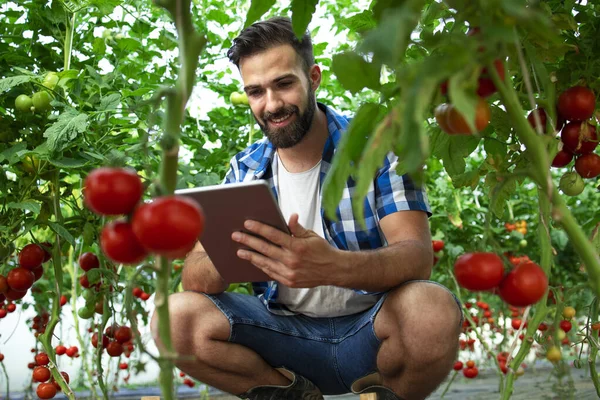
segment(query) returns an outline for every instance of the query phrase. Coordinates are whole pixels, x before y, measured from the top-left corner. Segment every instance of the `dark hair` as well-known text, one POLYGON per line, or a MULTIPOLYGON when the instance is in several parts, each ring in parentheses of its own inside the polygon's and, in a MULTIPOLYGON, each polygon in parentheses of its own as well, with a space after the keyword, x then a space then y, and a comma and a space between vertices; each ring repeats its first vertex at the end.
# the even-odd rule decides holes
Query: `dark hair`
POLYGON ((307 74, 310 68, 314 63, 314 59, 312 41, 309 33, 307 30, 300 41, 293 31, 291 20, 286 17, 275 17, 264 21, 257 22, 242 31, 233 41, 233 45, 228 51, 227 55, 231 62, 239 68, 239 63, 241 58, 253 55, 279 45, 289 44, 294 48, 296 52, 301 58, 307 74))

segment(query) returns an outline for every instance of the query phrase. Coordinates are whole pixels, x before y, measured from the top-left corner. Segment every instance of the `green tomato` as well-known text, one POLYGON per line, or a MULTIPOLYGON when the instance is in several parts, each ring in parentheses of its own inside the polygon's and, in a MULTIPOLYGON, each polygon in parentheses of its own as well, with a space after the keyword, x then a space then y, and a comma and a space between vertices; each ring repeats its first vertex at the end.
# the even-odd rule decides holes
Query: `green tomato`
POLYGON ((55 88, 59 80, 59 79, 58 75, 54 72, 49 72, 45 77, 42 83, 43 86, 51 90, 55 88))
POLYGON ((105 29, 102 34, 102 38, 105 39, 111 40, 112 38, 112 31, 108 29, 105 29))
POLYGON ((118 35, 117 33, 114 37, 115 40, 119 40, 124 38, 124 35, 120 33, 118 35))
POLYGON ((247 95, 246 93, 232 92, 230 96, 230 100, 233 105, 247 105, 249 104, 247 95))
POLYGON ((582 193, 584 189, 585 184, 581 176, 576 172, 570 171, 572 172, 566 172, 561 178, 559 183, 559 187, 562 192, 569 196, 576 196, 582 193))
POLYGON ((29 112, 32 106, 33 106, 33 102, 31 98, 29 96, 22 94, 17 97, 15 101, 15 109, 21 112, 29 112))
POLYGON ((527 247, 528 243, 526 239, 522 239, 519 243, 519 245, 522 249, 523 248, 527 247))
POLYGON ((94 308, 89 308, 86 306, 79 308, 77 312, 79 317, 83 319, 89 319, 93 317, 95 312, 94 308))
POLYGON ((49 93, 45 91, 41 91, 33 94, 32 101, 36 111, 41 113, 49 111, 53 107, 51 107, 50 103, 52 99, 49 93))
POLYGON ((95 300, 96 295, 95 294, 92 290, 88 289, 84 289, 82 292, 82 296, 86 303, 94 302, 95 300))
POLYGON ((249 105, 249 102, 247 94, 245 92, 241 92, 239 98, 240 104, 249 105))

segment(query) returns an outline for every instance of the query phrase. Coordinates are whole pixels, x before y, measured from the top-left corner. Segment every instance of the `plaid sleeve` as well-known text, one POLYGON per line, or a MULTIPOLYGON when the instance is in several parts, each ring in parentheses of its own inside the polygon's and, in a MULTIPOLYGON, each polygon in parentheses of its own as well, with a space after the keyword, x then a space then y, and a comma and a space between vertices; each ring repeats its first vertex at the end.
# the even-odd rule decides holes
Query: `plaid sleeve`
POLYGON ((239 167, 236 155, 231 159, 230 163, 230 167, 222 183, 223 184, 233 183, 239 181, 238 177, 239 175, 239 167))
POLYGON ((375 183, 375 190, 377 214, 380 219, 390 214, 398 211, 413 210, 418 210, 426 212, 430 217, 432 214, 424 187, 417 186, 411 178, 407 174, 400 176, 395 172, 398 165, 398 158, 392 151, 386 155, 383 166, 379 171, 375 183))

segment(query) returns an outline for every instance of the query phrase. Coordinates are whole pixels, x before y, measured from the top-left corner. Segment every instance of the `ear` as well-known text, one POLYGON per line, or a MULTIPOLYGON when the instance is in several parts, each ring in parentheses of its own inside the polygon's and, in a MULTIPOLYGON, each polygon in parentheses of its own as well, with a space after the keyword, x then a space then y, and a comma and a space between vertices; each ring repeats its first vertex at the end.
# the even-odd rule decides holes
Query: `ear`
POLYGON ((314 92, 320 85, 322 77, 322 73, 320 68, 319 66, 315 64, 310 68, 309 73, 310 83, 313 90, 314 92))

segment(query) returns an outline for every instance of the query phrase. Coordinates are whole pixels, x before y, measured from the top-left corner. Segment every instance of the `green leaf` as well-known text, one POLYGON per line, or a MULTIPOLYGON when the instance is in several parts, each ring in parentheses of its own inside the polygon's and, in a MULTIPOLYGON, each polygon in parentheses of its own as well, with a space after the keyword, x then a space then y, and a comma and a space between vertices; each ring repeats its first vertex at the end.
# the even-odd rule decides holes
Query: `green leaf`
POLYGON ((85 114, 81 114, 73 110, 69 110, 61 114, 56 122, 49 127, 43 134, 44 137, 48 138, 48 148, 53 152, 61 151, 68 146, 70 142, 76 139, 77 135, 85 132, 88 125, 88 116, 85 114))
POLYGON ((244 28, 246 28, 263 16, 275 3, 275 0, 252 0, 250 7, 247 14, 245 23, 244 24, 244 28))
POLYGON ((355 14, 341 21, 343 25, 352 31, 355 31, 361 33, 372 30, 377 26, 377 22, 373 16, 373 12, 366 10, 360 13, 355 14))
POLYGON ((353 52, 345 52, 333 56, 332 72, 336 75, 343 86, 353 94, 357 93, 365 87, 377 90, 380 86, 380 66, 367 62, 359 55, 353 52))
POLYGON ((15 86, 32 81, 37 80, 37 77, 34 75, 21 75, 17 76, 6 78, 0 80, 0 93, 8 90, 15 86))
POLYGON ((65 157, 58 160, 49 160, 50 163, 55 166, 64 169, 80 168, 88 164, 88 160, 76 159, 74 159, 65 157))
POLYGON ((491 123, 493 126, 495 132, 499 137, 502 140, 508 141, 509 137, 510 138, 513 125, 506 111, 495 105, 490 105, 491 117, 491 123))
POLYGON ((516 179, 509 177, 499 179, 496 173, 492 172, 487 175, 485 182, 490 189, 489 193, 490 201, 489 207, 497 218, 502 218, 507 209, 506 203, 514 193, 517 187, 516 179))
POLYGON ((366 103, 361 106, 355 115, 347 131, 342 136, 334 157, 332 161, 331 169, 326 176, 323 186, 323 207, 328 218, 335 221, 337 218, 335 212, 342 196, 345 184, 350 176, 356 168, 369 137, 383 113, 385 109, 379 105, 370 103, 366 103))
POLYGON ((552 15, 552 21, 555 27, 561 30, 568 30, 577 31, 577 24, 573 15, 568 13, 556 13, 552 15))
POLYGON ((39 214, 41 210, 41 205, 37 202, 33 200, 26 200, 21 202, 17 203, 12 202, 7 204, 6 208, 12 209, 16 209, 27 210, 32 212, 36 214, 39 214))
POLYGON ((19 153, 27 150, 27 145, 25 142, 21 142, 7 149, 0 153, 0 162, 5 161, 3 160, 8 160, 9 164, 13 164, 18 161, 20 157, 19 153))
POLYGON ((463 174, 456 175, 452 178, 452 182, 455 188, 468 187, 472 189, 476 188, 479 182, 479 170, 473 170, 467 172, 463 174))
POLYGON ((361 157, 360 164, 360 168, 357 174, 357 183, 355 187, 355 191, 352 196, 352 204, 353 210, 360 224, 365 230, 366 226, 364 219, 364 199, 372 185, 376 171, 382 166, 384 158, 393 148, 393 144, 400 131, 399 110, 394 109, 380 122, 372 136, 371 136, 361 157))
POLYGON ((108 96, 102 98, 100 105, 98 108, 99 111, 114 110, 118 107, 120 103, 121 95, 118 93, 113 93, 108 96))
POLYGON ((75 241, 72 235, 61 225, 57 223, 49 221, 45 223, 57 234, 66 240, 74 247, 75 247, 75 241))
POLYGON ((433 133, 431 141, 432 145, 432 153, 443 161, 444 168, 453 180, 455 176, 463 174, 466 166, 465 159, 476 149, 480 139, 469 135, 448 135, 440 131, 433 133))
POLYGON ((316 9, 316 5, 318 4, 319 0, 292 0, 291 8, 292 14, 292 24, 294 32, 297 38, 301 39, 305 32, 309 24, 316 9))
MULTIPOLYGON (((559 250, 565 250, 568 244, 569 240, 567 234, 562 230, 557 229, 553 229, 550 233, 551 238, 554 246, 558 247, 559 250)), ((600 255, 600 236, 596 235, 593 235, 592 243, 593 243, 597 251, 600 255)))

